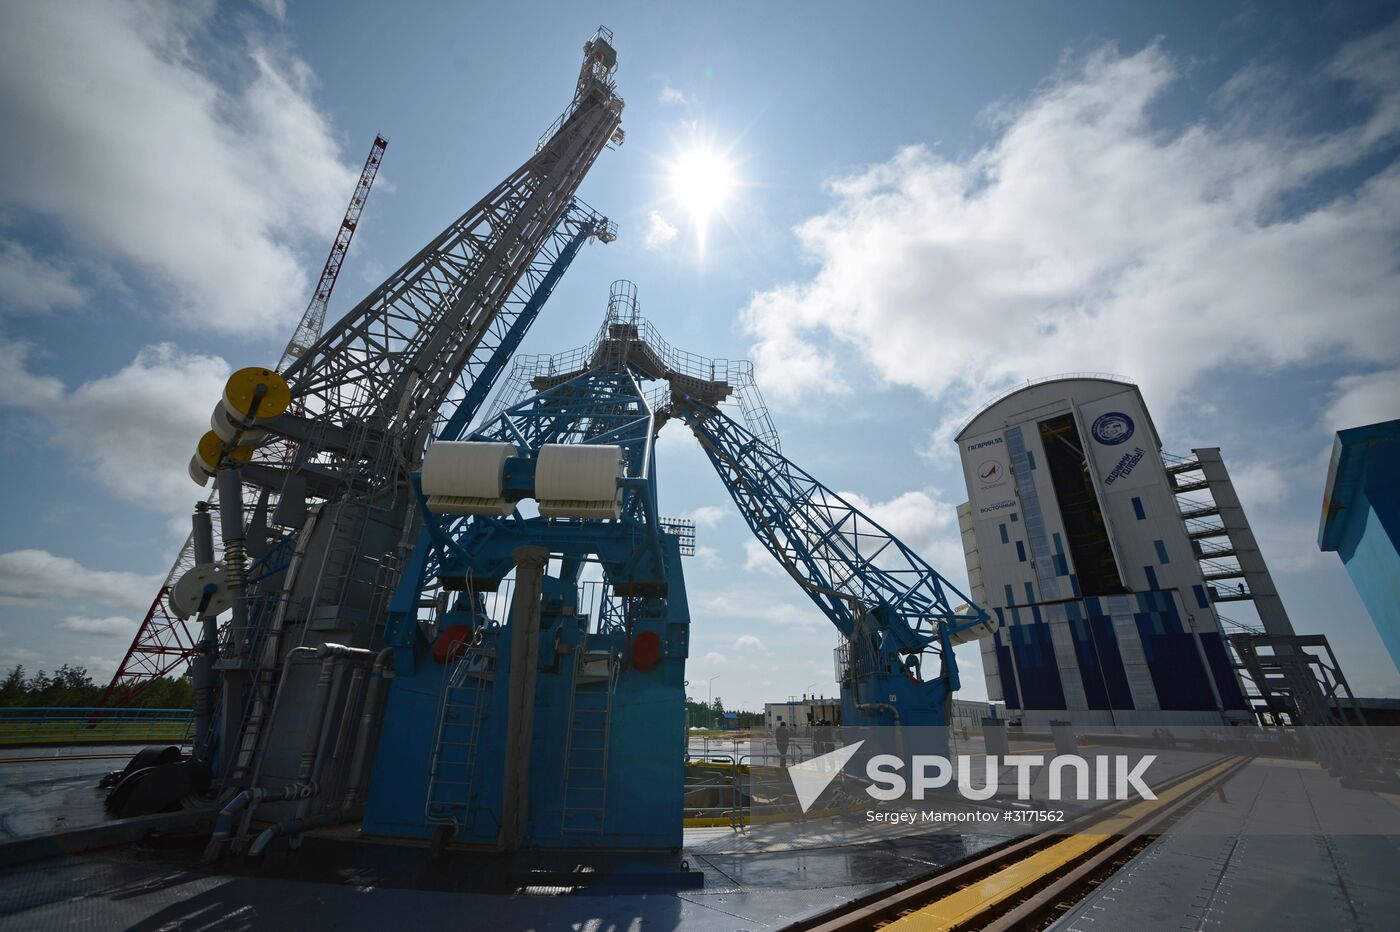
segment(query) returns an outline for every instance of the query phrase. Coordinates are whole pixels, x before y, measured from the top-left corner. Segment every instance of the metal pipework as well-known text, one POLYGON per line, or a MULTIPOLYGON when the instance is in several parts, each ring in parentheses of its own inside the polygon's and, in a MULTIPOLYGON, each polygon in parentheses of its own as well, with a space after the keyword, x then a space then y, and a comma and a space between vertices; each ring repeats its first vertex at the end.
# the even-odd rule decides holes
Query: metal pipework
POLYGON ((247 559, 241 475, 236 467, 225 464, 218 469, 216 481, 219 498, 221 528, 224 547, 224 581, 232 596, 232 617, 230 628, 236 648, 240 654, 248 625, 247 582, 247 559))
MULTIPOLYGON (((210 737, 213 717, 215 682, 213 664, 217 646, 217 619, 205 612, 200 612, 201 631, 198 652, 194 655, 191 666, 191 676, 194 688, 195 731, 193 756, 202 761, 210 757, 210 737)), ((196 565, 214 563, 212 520, 207 502, 198 502, 192 517, 193 554, 196 565)))
POLYGON ((348 772, 348 781, 342 802, 342 810, 348 810, 357 800, 364 777, 364 770, 377 715, 377 709, 385 679, 392 677, 392 670, 385 672, 386 665, 392 660, 394 647, 386 647, 377 654, 370 672, 370 683, 356 735, 356 741, 348 772))
MULTIPOLYGON (((263 654, 265 661, 260 675, 265 686, 270 686, 277 659, 280 655, 283 635, 293 587, 305 558, 307 547, 321 514, 322 505, 312 505, 307 523, 298 540, 286 572, 286 584, 281 594, 268 637, 267 646, 263 654)), ((265 688, 257 690, 232 770, 233 779, 237 779, 247 772, 260 737, 267 708, 265 688)))
POLYGON ((516 571, 516 585, 510 635, 511 642, 506 749, 502 775, 502 817, 497 845, 503 851, 519 850, 524 822, 528 815, 528 788, 539 648, 539 636, 543 574, 549 559, 549 550, 542 547, 518 547, 512 553, 516 571))

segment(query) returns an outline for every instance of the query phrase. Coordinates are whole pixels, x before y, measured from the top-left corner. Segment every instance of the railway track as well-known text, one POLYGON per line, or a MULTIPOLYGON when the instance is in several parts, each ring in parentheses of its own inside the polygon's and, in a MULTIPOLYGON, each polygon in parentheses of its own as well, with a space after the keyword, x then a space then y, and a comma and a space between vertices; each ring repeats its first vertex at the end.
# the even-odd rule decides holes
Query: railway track
POLYGON ((1127 801, 1102 812, 1087 814, 1074 823, 1008 843, 952 868, 849 903, 843 908, 789 928, 803 932, 850 932, 879 929, 901 932, 952 932, 956 930, 1025 930, 1045 928, 1138 853, 1205 794, 1245 766, 1250 758, 1228 757, 1205 764, 1156 789, 1157 800, 1127 801))

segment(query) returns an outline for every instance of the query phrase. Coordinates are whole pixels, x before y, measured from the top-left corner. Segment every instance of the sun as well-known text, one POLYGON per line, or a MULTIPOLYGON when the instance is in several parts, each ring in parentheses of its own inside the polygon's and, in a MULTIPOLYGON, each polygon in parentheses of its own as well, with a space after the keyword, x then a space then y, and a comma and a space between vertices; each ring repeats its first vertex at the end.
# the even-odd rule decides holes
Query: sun
POLYGON ((733 165, 724 155, 708 146, 697 144, 679 153, 669 168, 670 198, 687 212, 702 238, 710 220, 716 213, 721 213, 734 194, 737 182, 733 165))

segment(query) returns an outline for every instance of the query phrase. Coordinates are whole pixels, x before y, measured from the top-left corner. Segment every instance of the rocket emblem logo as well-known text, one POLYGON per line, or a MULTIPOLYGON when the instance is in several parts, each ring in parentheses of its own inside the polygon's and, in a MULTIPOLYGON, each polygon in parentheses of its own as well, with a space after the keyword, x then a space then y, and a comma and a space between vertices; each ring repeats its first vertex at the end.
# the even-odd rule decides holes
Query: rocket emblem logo
POLYGON ((825 790, 835 779, 864 742, 863 740, 791 766, 787 768, 802 811, 806 813, 825 790))

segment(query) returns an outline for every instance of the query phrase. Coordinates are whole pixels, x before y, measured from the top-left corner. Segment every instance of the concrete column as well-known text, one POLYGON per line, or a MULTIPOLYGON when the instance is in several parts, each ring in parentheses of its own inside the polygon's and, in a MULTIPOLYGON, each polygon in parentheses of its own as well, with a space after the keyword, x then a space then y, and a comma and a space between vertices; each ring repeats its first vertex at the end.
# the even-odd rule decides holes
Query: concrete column
POLYGON ((505 852, 519 850, 529 809, 530 760, 538 660, 542 580, 549 557, 549 549, 538 547, 518 547, 512 553, 516 573, 514 599, 510 630, 511 645, 507 708, 507 730, 502 779, 502 808, 498 847, 505 852))
POLYGON ((1078 753, 1072 722, 1051 720, 1050 724, 1056 755, 1074 755, 1078 753))
POLYGON ((1009 753, 1009 742, 1007 732, 1007 723, 1004 719, 984 717, 981 721, 984 737, 985 748, 987 756, 996 756, 1004 759, 1009 753))
MULTIPOLYGON (((212 613, 200 614, 201 633, 197 651, 191 663, 191 676, 194 692, 195 732, 193 753, 196 758, 207 761, 210 752, 209 741, 214 708, 214 657, 217 650, 217 619, 212 613)), ((214 551, 211 518, 207 502, 199 502, 192 518, 193 557, 195 565, 214 563, 214 551)))
POLYGON ((1213 499, 1219 510, 1221 519, 1266 634, 1278 636, 1293 636, 1295 632, 1278 593, 1221 456, 1219 448, 1193 448, 1213 499))

